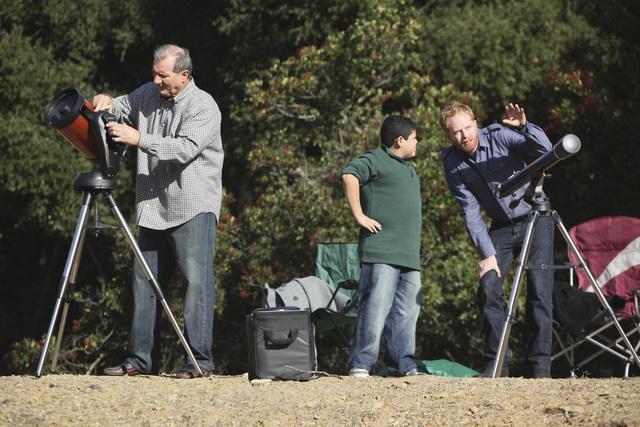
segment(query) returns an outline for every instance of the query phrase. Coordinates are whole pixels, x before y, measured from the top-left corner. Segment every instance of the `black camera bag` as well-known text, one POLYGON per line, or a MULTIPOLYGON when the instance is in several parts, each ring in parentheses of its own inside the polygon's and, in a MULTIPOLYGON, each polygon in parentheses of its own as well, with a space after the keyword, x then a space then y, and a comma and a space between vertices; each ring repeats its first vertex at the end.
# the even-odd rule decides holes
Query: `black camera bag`
POLYGON ((276 308, 258 308, 246 317, 246 323, 248 346, 249 379, 310 380, 317 368, 314 327, 310 319, 310 313, 308 309, 302 310, 296 307, 280 307, 276 308))

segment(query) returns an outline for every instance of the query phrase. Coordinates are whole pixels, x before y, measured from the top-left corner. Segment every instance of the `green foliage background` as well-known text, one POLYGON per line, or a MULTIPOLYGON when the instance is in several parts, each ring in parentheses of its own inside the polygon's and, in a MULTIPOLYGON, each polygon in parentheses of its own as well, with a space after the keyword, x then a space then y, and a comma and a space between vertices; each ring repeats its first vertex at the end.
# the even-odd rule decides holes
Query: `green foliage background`
MULTIPOLYGON (((80 204, 80 195, 71 190, 74 175, 93 167, 41 120, 44 106, 61 87, 75 86, 90 99, 96 92, 124 93, 149 79, 152 49, 169 41, 191 48, 196 82, 218 100, 223 112, 223 140, 227 154, 224 171, 225 198, 216 247, 218 290, 214 352, 220 373, 236 373, 246 370, 243 316, 262 303, 249 285, 268 282, 274 286, 294 278, 313 274, 316 243, 355 240, 358 234, 342 195, 340 170, 353 157, 378 145, 378 129, 386 114, 406 113, 418 124, 419 148, 415 165, 421 177, 424 204, 422 246, 424 301, 418 329, 418 356, 424 359, 448 358, 481 370, 481 343, 476 304, 475 254, 444 181, 439 154, 445 144, 436 119, 441 106, 455 99, 471 103, 484 125, 501 118, 503 104, 512 100, 526 106, 528 119, 544 127, 553 141, 569 131, 578 134, 584 145, 579 155, 555 168, 547 190, 567 226, 601 215, 640 215, 640 202, 635 193, 639 178, 637 141, 640 45, 634 29, 639 22, 639 6, 620 0, 603 4, 581 0, 334 1, 219 0, 189 2, 189 6, 164 0, 96 1, 16 1, 0 5, 0 206, 0 335, 1 373, 32 373, 39 355, 80 204)), ((94 372, 123 358, 131 313, 129 283, 131 253, 119 232, 104 232, 88 239, 57 368, 66 372, 94 372)), ((115 197, 128 219, 133 214, 132 161, 121 172, 115 197)), ((179 368, 183 352, 168 325, 164 334, 163 370, 179 368)), ((175 313, 180 313, 184 286, 178 274, 166 295, 175 313)), ((512 337, 517 375, 522 369, 523 330, 517 323, 512 337)), ((595 366, 590 369, 607 376, 611 368, 595 366)), ((564 245, 557 244, 557 261, 564 259, 564 245)), ((110 216, 100 208, 102 219, 110 216)))

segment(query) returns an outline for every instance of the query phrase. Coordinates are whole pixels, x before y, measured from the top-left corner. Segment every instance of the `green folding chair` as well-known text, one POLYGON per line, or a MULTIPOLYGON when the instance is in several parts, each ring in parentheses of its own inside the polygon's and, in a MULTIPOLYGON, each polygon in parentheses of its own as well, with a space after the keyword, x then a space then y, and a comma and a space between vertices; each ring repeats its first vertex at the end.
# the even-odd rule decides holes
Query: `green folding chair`
POLYGON ((332 297, 325 308, 315 310, 312 314, 312 320, 315 324, 316 332, 323 338, 335 338, 339 348, 348 355, 351 340, 357 317, 358 295, 358 284, 360 272, 359 260, 356 243, 324 243, 317 246, 316 263, 316 276, 328 284, 333 288, 332 297), (339 310, 331 309, 333 301, 346 301, 350 301, 346 304, 337 304, 339 310))

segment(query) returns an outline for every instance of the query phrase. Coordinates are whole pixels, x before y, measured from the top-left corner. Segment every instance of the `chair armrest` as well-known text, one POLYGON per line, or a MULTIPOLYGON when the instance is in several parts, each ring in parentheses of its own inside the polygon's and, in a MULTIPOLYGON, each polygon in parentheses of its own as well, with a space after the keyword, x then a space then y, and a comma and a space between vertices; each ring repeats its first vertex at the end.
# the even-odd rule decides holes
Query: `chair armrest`
POLYGON ((337 289, 342 288, 342 289, 351 290, 356 290, 360 287, 358 281, 352 279, 348 279, 348 280, 343 281, 338 284, 337 289))

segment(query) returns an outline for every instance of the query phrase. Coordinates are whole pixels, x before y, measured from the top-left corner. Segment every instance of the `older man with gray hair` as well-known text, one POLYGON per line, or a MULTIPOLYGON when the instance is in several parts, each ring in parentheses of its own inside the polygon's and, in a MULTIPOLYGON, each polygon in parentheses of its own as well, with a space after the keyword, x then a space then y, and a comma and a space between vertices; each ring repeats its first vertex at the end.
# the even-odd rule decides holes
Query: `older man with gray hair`
MULTIPOLYGON (((197 87, 192 76, 192 62, 187 49, 174 45, 165 45, 155 49, 153 65, 153 81, 139 87, 129 94, 114 98, 105 94, 96 95, 93 100, 96 109, 111 111, 120 120, 107 124, 107 132, 113 141, 137 148, 136 201, 136 221, 139 227, 139 244, 145 258, 161 287, 168 286, 176 263, 186 279, 187 289, 184 304, 184 335, 204 376, 210 375, 214 368, 212 353, 214 307, 215 303, 214 246, 222 192, 221 174, 224 156, 221 140, 221 113, 213 97, 197 87)), ((160 303, 139 264, 134 261, 133 281, 134 311, 128 346, 128 358, 120 365, 104 369, 106 375, 158 374, 159 370, 160 349, 159 345, 161 310, 160 303)), ((199 375, 188 357, 183 368, 176 378, 193 378, 199 375)))

